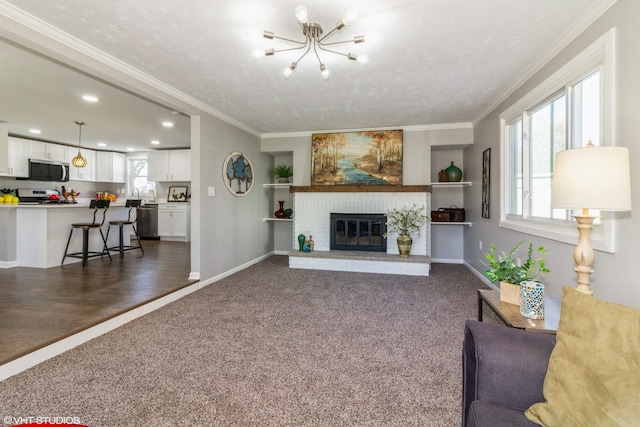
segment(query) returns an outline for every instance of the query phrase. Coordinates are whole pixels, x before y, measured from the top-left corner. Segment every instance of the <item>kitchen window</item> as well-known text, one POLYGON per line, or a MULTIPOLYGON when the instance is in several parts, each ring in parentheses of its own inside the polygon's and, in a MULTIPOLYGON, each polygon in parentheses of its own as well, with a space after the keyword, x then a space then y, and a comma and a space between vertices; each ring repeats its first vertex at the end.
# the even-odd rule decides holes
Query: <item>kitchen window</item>
MULTIPOLYGON (((613 136, 613 54, 614 32, 613 28, 601 38, 507 110, 500 117, 501 128, 502 178, 501 217, 500 226, 522 232, 574 244, 577 238, 576 223, 571 217, 572 211, 550 208, 551 187, 556 153, 564 150, 583 147, 590 141, 595 145, 616 145, 613 136)), ((593 245, 595 249, 613 252, 613 215, 608 213, 603 213, 592 234, 593 245)))
POLYGON ((133 194, 135 188, 140 192, 140 195, 149 195, 151 190, 155 190, 155 183, 151 181, 148 181, 148 163, 146 157, 128 157, 127 194, 133 194))

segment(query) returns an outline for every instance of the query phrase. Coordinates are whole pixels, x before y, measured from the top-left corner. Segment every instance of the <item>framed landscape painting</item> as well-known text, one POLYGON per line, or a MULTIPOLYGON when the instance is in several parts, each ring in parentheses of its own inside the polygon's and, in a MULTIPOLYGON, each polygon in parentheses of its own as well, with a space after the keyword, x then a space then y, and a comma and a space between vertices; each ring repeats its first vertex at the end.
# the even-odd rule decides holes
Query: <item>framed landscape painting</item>
POLYGON ((335 133, 313 134, 312 140, 311 185, 402 185, 403 171, 403 130, 385 130, 383 131, 368 131, 335 133))

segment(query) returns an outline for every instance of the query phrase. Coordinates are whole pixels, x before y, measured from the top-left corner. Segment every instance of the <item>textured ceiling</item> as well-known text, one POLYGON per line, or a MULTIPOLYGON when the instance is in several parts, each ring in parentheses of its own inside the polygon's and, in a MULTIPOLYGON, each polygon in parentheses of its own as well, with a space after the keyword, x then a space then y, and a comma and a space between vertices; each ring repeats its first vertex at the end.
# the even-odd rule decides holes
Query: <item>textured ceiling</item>
POLYGON ((359 19, 333 36, 335 40, 349 39, 357 35, 379 35, 379 42, 334 47, 344 52, 365 53, 372 59, 366 68, 339 56, 321 52, 321 57, 332 73, 328 82, 321 79, 316 58, 311 54, 303 59, 290 80, 282 78, 282 70, 300 55, 299 51, 282 53, 255 61, 250 54, 255 48, 288 47, 287 43, 248 37, 247 28, 266 29, 284 37, 302 39, 302 34, 293 13, 299 1, 157 0, 116 1, 90 0, 9 0, 10 4, 34 16, 213 108, 259 134, 268 133, 465 123, 473 122, 519 77, 569 33, 572 26, 594 7, 604 2, 599 0, 424 0, 418 1, 398 0, 306 1, 310 21, 321 24, 326 32, 350 9, 358 9, 359 19))

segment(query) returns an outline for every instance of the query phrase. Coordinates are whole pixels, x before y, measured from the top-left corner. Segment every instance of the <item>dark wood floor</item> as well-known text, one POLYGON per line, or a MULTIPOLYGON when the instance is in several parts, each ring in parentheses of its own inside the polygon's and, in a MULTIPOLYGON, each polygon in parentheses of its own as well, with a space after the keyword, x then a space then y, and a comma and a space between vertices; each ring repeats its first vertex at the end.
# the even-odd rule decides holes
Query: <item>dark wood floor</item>
POLYGON ((46 269, 18 267, 9 269, 0 269, 0 300, 2 304, 0 319, 0 365, 106 320, 152 300, 182 288, 194 282, 188 280, 190 269, 190 243, 143 240, 145 254, 141 255, 139 250, 126 252, 122 260, 117 253, 112 253, 113 262, 109 262, 108 258, 97 258, 90 260, 84 269, 77 263, 46 269))

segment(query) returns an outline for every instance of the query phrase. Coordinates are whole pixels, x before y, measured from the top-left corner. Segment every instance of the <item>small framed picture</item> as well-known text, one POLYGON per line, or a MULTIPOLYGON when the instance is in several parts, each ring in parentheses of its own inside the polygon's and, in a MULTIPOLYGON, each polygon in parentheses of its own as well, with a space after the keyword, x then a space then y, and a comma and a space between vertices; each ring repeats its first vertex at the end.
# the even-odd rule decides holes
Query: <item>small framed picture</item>
POLYGON ((169 189, 169 193, 167 198, 167 202, 184 202, 188 201, 189 196, 188 191, 188 186, 170 186, 169 189))
POLYGON ((491 148, 487 148, 483 153, 482 166, 482 201, 481 210, 483 218, 490 218, 490 180, 491 152, 491 148))

